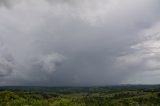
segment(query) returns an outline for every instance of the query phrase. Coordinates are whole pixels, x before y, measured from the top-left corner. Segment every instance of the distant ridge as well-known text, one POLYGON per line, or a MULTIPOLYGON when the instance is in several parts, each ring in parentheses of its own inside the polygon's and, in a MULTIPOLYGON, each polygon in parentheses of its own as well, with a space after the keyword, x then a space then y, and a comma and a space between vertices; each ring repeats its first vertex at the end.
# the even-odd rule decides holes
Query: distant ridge
POLYGON ((81 90, 87 91, 99 89, 103 90, 101 89, 116 90, 120 90, 131 89, 129 90, 142 89, 146 90, 155 89, 160 89, 160 85, 159 84, 155 85, 151 85, 139 84, 135 85, 129 84, 122 84, 120 85, 115 85, 99 86, 89 86, 85 87, 87 86, 80 87, 76 86, 78 87, 73 86, 75 87, 71 86, 66 86, 62 87, 64 86, 59 87, 57 86, 58 87, 54 86, 0 86, 0 91, 7 90, 18 91, 16 90, 27 91, 70 91, 72 90, 81 91, 79 90, 83 91, 81 90))

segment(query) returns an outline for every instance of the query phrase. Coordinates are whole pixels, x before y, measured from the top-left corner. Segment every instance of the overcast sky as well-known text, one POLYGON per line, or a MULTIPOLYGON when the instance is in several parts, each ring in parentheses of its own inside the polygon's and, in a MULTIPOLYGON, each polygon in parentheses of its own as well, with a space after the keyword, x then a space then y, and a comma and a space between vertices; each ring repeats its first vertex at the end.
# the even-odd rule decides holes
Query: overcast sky
POLYGON ((79 86, 102 85, 129 84, 158 84, 160 81, 160 0, 0 0, 0 85, 33 85, 56 86, 79 86))

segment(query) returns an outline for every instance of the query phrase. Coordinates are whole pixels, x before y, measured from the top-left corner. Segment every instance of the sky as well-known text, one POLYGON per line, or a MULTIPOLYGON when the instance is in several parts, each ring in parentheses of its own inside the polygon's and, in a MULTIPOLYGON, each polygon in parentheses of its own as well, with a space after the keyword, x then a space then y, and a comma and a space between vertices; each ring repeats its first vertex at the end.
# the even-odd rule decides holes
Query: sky
POLYGON ((92 86, 105 85, 128 84, 159 84, 160 80, 160 0, 0 0, 0 86, 9 85, 43 86, 92 86))

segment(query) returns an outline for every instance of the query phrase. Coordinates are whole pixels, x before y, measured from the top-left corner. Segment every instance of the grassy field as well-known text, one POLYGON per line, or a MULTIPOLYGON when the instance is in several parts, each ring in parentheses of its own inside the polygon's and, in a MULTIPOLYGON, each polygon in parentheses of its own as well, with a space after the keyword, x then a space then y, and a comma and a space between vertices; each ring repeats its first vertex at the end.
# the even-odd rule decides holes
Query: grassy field
POLYGON ((120 86, 100 87, 61 87, 57 88, 51 87, 1 87, 0 90, 0 106, 160 106, 160 86, 157 85, 153 86, 142 86, 138 85, 140 86, 120 86))

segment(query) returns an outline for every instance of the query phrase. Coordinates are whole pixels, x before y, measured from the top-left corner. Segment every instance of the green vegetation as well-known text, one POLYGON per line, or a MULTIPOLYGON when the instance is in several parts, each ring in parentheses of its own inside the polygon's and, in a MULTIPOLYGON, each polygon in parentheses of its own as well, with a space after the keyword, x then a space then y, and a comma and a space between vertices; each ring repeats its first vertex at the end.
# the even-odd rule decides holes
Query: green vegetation
POLYGON ((159 88, 154 87, 154 88, 141 87, 137 86, 139 87, 109 87, 111 88, 103 87, 98 87, 78 88, 43 88, 39 87, 33 88, 25 88, 27 87, 19 88, 1 88, 0 93, 0 106, 160 106, 160 92, 159 88))

